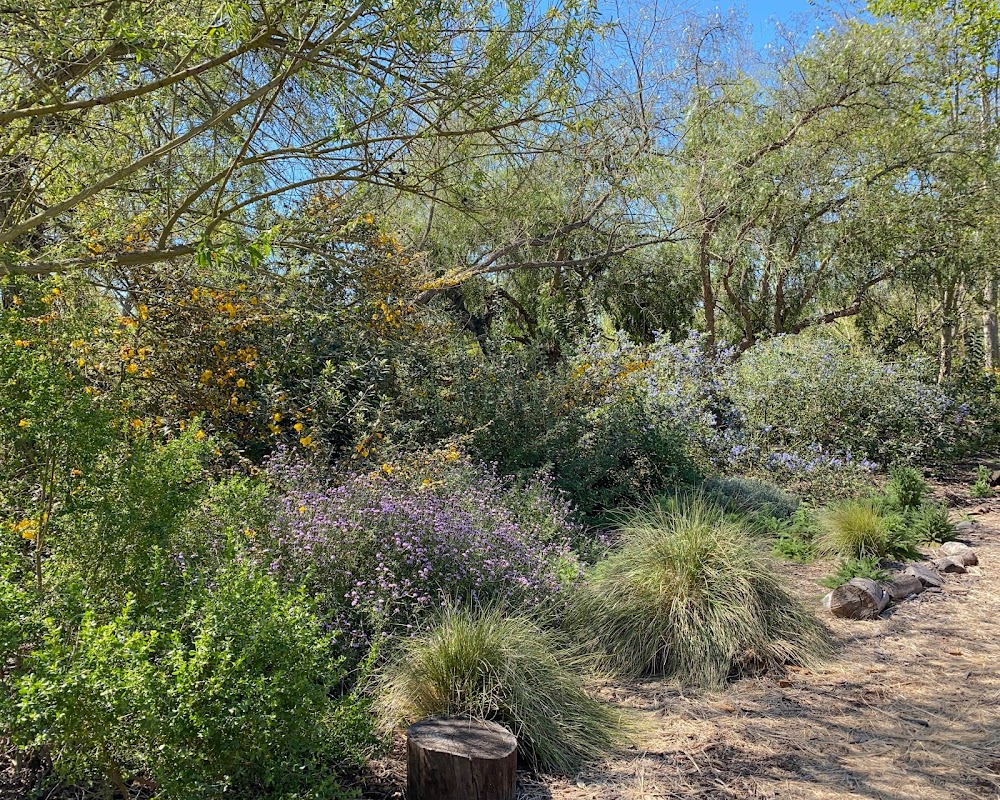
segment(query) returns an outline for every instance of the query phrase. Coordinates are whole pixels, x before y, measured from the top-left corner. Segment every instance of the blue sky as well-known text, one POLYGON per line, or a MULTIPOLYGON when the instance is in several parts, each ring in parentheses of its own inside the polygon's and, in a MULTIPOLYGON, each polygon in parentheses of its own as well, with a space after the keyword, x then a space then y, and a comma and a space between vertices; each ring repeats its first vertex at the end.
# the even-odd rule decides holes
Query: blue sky
POLYGON ((761 45, 772 38, 776 22, 791 24, 796 17, 811 17, 816 13, 816 7, 807 0, 745 0, 745 2, 731 2, 708 0, 696 0, 694 7, 700 11, 727 11, 732 8, 742 9, 748 21, 754 28, 754 39, 761 45))

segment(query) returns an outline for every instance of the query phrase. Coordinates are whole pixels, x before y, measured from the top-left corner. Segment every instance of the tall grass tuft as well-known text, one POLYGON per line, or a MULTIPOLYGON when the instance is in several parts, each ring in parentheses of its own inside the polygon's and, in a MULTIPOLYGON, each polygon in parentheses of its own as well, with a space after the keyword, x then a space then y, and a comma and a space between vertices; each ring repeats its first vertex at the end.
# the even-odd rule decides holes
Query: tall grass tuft
POLYGON ((625 740, 619 715, 586 693, 581 676, 587 673, 587 663, 561 643, 556 634, 521 616, 505 616, 498 610, 472 611, 462 608, 446 608, 431 627, 404 642, 400 655, 388 666, 378 692, 376 710, 386 728, 438 715, 466 716, 496 721, 509 727, 518 738, 521 758, 534 769, 571 774, 583 763, 609 755, 625 740))
POLYGON ((916 554, 913 537, 906 532, 903 519, 899 514, 885 509, 882 502, 876 498, 845 501, 829 506, 820 513, 818 518, 821 534, 817 543, 817 550, 824 555, 835 555, 847 559, 863 559, 869 557, 911 557, 916 554))
POLYGON ((672 677, 687 685, 718 687, 731 677, 757 672, 789 662, 807 664, 830 650, 827 632, 812 613, 787 593, 776 576, 773 566, 741 522, 730 520, 699 497, 672 504, 663 504, 637 514, 623 526, 622 549, 596 566, 577 594, 570 613, 570 623, 587 636, 612 669, 629 676, 657 675, 672 677))

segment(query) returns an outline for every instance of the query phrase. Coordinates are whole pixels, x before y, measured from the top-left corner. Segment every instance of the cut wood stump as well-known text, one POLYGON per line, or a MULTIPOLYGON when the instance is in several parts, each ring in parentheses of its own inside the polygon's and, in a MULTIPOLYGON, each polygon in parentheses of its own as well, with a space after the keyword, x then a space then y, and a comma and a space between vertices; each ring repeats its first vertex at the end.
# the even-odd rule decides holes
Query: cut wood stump
POLYGON ((426 720, 412 725, 407 732, 407 753, 408 757, 407 800, 514 800, 516 791, 517 739, 511 732, 498 724, 466 718, 445 717, 426 720))
POLYGON ((856 578, 832 591, 824 600, 824 604, 835 616, 853 619, 872 619, 878 616, 887 606, 889 602, 889 597, 877 583, 868 579, 856 578))

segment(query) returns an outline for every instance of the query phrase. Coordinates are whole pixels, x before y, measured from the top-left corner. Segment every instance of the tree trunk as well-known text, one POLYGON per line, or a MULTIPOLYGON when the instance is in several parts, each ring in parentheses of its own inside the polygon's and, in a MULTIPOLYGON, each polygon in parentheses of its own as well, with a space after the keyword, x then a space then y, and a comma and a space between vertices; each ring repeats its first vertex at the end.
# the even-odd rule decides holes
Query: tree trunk
POLYGON ((407 782, 407 800, 514 800, 516 790, 517 740, 511 732, 497 724, 464 718, 434 718, 412 725, 407 732, 408 767, 407 782))
POLYGON ((939 342, 939 368, 938 383, 943 382, 950 377, 952 371, 954 347, 956 291, 954 286, 948 286, 943 290, 941 303, 942 309, 942 315, 939 342))
POLYGON ((984 368, 987 372, 992 371, 1000 367, 1000 332, 998 326, 997 306, 998 302, 998 279, 994 277, 988 281, 985 292, 983 318, 982 324, 983 332, 984 368))

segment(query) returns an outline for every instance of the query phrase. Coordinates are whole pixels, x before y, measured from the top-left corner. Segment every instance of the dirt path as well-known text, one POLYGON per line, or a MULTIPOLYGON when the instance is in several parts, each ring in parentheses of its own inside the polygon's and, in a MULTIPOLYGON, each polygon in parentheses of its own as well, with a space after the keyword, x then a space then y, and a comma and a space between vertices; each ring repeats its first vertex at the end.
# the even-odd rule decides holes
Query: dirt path
MULTIPOLYGON (((944 589, 898 605, 887 618, 868 623, 828 619, 838 641, 838 653, 823 669, 790 671, 785 677, 740 681, 721 693, 689 695, 665 684, 607 686, 607 699, 634 710, 647 729, 635 754, 588 771, 574 779, 522 780, 522 800, 651 800, 655 798, 866 798, 884 800, 953 800, 957 798, 1000 798, 1000 504, 986 504, 969 515, 979 524, 966 538, 979 554, 982 575, 947 576, 944 589)), ((787 570, 807 601, 818 605, 823 591, 812 581, 829 568, 788 566, 787 570)))

